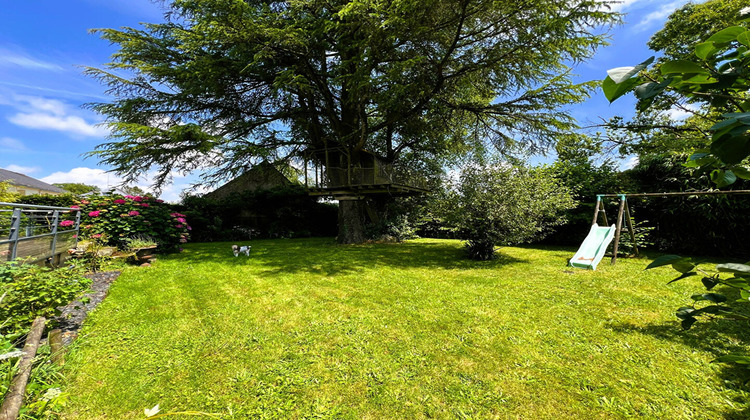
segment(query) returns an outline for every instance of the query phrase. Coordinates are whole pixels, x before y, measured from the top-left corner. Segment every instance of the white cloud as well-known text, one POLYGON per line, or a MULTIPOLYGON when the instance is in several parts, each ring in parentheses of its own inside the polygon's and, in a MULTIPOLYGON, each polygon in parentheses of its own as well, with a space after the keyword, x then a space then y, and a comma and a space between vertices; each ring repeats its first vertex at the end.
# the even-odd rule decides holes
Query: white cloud
POLYGON ((63 71, 64 69, 60 65, 42 60, 21 52, 11 51, 5 48, 0 48, 0 67, 19 67, 32 70, 63 71))
POLYGON ((693 104, 689 104, 681 108, 672 108, 664 112, 664 114, 674 121, 681 121, 690 117, 694 115, 701 108, 697 105, 693 104))
POLYGON ((641 2, 643 0, 623 0, 619 1, 605 0, 599 0, 603 3, 608 3, 613 11, 619 12, 625 9, 630 8, 633 4, 641 2))
POLYGON ((621 169, 626 170, 632 169, 639 164, 639 160, 638 156, 631 156, 631 157, 627 159, 621 163, 621 169))
POLYGON ((89 122, 79 115, 75 115, 75 110, 62 101, 33 96, 15 95, 11 97, 0 98, 0 104, 11 106, 21 111, 8 117, 8 121, 16 125, 32 129, 60 131, 65 133, 74 138, 89 137, 106 137, 109 129, 89 122))
POLYGON ((49 183, 82 183, 96 186, 103 190, 107 190, 116 186, 123 181, 121 178, 102 169, 82 167, 74 168, 67 172, 55 172, 41 179, 43 181, 49 183))
POLYGON ((8 137, 0 137, 0 150, 4 150, 21 151, 27 150, 26 146, 20 141, 16 139, 8 137))
POLYGON ((677 0, 667 3, 645 15, 633 28, 636 31, 644 31, 650 28, 656 23, 661 23, 678 8, 689 2, 691 0, 677 0))
POLYGON ((28 128, 35 129, 61 131, 69 134, 87 137, 104 137, 108 134, 108 130, 103 127, 88 123, 83 118, 76 116, 68 116, 52 115, 41 113, 19 113, 7 118, 11 123, 28 128))
POLYGON ((25 174, 29 174, 34 173, 39 171, 41 169, 38 167, 31 167, 23 166, 12 164, 8 165, 4 169, 14 172, 25 174))
MULTIPOLYGON (((97 186, 103 191, 106 191, 120 187, 124 179, 113 173, 98 168, 78 167, 66 172, 58 171, 40 179, 48 183, 80 183, 97 186)), ((179 202, 183 191, 191 189, 191 185, 187 183, 165 185, 158 197, 169 202, 179 202)), ((135 185, 145 191, 155 193, 150 184, 153 178, 154 173, 150 173, 145 176, 135 185)), ((204 193, 211 190, 204 187, 199 187, 195 192, 200 193, 204 193)))

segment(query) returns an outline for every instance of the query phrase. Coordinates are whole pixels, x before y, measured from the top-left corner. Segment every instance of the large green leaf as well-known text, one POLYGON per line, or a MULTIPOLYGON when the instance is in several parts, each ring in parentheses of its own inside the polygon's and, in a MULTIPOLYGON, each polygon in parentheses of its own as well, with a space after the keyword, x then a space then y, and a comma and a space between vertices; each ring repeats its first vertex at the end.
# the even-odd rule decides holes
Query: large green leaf
POLYGON ((683 273, 683 275, 687 274, 697 266, 687 259, 688 258, 678 261, 672 263, 672 267, 677 271, 681 273, 683 273))
POLYGON ((720 50, 714 46, 716 45, 712 42, 702 42, 704 43, 697 44, 695 48, 695 55, 704 60, 705 60, 720 50))
POLYGON ((727 164, 737 164, 743 161, 750 153, 750 143, 748 138, 745 133, 749 127, 743 126, 731 130, 731 132, 712 142, 710 151, 727 164), (733 135, 736 131, 738 135, 733 135))
POLYGON ((602 82, 602 89, 606 97, 610 103, 625 94, 632 90, 639 82, 637 78, 629 79, 622 83, 616 84, 609 76, 602 82))
POLYGON ((671 265, 675 262, 680 261, 686 259, 686 257, 682 257, 677 255, 668 254, 670 255, 664 255, 658 258, 653 261, 645 268, 646 270, 667 265, 671 265))
POLYGON ((747 31, 746 28, 738 26, 732 26, 724 29, 716 33, 709 38, 707 42, 721 43, 725 43, 730 42, 736 39, 742 33, 747 31))
POLYGON ((739 178, 744 179, 750 179, 750 170, 744 167, 740 166, 735 166, 731 168, 732 172, 739 178))
POLYGON ((734 363, 744 365, 750 365, 750 356, 742 355, 731 354, 716 358, 713 362, 728 363, 734 363))
POLYGON ((608 77, 611 78, 614 83, 618 84, 622 83, 627 80, 634 76, 644 69, 654 61, 654 56, 637 65, 632 67, 624 67, 614 68, 607 71, 608 77))
POLYGON ((717 280, 711 277, 705 277, 701 279, 703 286, 705 286, 707 290, 711 290, 712 289, 718 284, 717 280))
POLYGON ((737 181, 737 177, 731 170, 717 169, 712 171, 710 176, 712 181, 720 188, 725 187, 732 184, 737 181))
POLYGON ((709 70, 706 69, 693 62, 685 60, 676 60, 672 61, 668 61, 661 65, 660 70, 663 75, 679 73, 682 74, 691 74, 695 73, 700 74, 710 74, 709 70))
POLYGON ((737 41, 738 41, 744 45, 750 47, 750 31, 745 31, 737 36, 737 41))
POLYGON ((672 80, 670 77, 660 83, 654 82, 650 82, 642 84, 636 87, 634 91, 635 96, 639 99, 648 99, 653 97, 661 93, 669 84, 672 80))
MULTIPOLYGON (((722 303, 727 301, 726 296, 716 293, 706 293, 702 294, 695 294, 690 297, 695 301, 704 301, 702 300, 709 301, 715 303, 722 303)), ((707 310, 702 312, 708 312, 707 310)))
POLYGON ((750 275, 750 265, 734 263, 725 263, 723 264, 718 264, 716 267, 717 271, 723 272, 727 272, 731 273, 740 274, 750 275))
MULTIPOLYGON (((671 284, 672 283, 683 279, 689 277, 697 275, 697 273, 690 271, 684 273, 678 277, 668 282, 667 284, 671 284)), ((673 266, 674 268, 674 263, 673 266)))
POLYGON ((685 306, 687 307, 681 307, 677 310, 676 315, 677 317, 681 319, 685 319, 693 316, 693 315, 696 311, 694 307, 689 307, 685 306))

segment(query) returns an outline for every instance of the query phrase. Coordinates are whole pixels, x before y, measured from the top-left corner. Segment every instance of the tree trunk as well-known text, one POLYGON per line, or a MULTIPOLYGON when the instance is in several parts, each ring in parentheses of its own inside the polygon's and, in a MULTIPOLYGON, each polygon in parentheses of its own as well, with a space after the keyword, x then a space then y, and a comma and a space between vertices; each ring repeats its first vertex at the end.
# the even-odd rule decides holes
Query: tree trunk
POLYGON ((365 242, 364 227, 364 200, 340 200, 338 218, 339 227, 338 242, 342 244, 353 244, 365 242))

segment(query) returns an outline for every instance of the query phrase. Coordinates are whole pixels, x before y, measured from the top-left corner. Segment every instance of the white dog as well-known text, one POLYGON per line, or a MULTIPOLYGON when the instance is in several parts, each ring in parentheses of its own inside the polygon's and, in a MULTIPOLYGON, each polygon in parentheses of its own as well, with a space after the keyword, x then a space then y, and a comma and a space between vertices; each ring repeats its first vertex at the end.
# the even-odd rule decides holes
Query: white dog
POLYGON ((232 250, 235 257, 238 257, 240 253, 244 253, 245 255, 249 257, 250 249, 251 251, 251 246, 244 246, 232 245, 232 250))

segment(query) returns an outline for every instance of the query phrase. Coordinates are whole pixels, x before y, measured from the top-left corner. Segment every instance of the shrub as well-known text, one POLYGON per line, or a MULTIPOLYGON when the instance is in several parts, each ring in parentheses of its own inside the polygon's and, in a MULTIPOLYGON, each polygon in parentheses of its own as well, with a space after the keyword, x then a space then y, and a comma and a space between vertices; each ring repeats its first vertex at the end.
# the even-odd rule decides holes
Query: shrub
POLYGON ((81 225, 87 235, 104 235, 108 245, 128 248, 128 240, 136 236, 140 236, 153 238, 162 250, 173 249, 187 241, 191 228, 188 224, 185 215, 173 211, 171 206, 150 196, 138 196, 110 194, 91 196, 78 201, 77 205, 81 207, 81 225))
POLYGON ((4 296, 0 304, 0 334, 6 334, 24 331, 29 328, 34 319, 39 316, 49 317, 54 315, 56 307, 66 305, 90 285, 90 280, 83 277, 81 269, 75 267, 54 270, 31 264, 24 264, 19 260, 0 264, 0 286, 4 296))
POLYGON ((495 246, 524 243, 543 236, 549 232, 549 228, 562 223, 564 219, 562 212, 573 207, 575 203, 569 191, 545 170, 519 167, 510 167, 504 164, 500 164, 493 166, 469 166, 461 172, 460 181, 445 192, 445 202, 441 209, 446 213, 444 218, 449 226, 457 233, 458 237, 465 239, 468 255, 472 259, 487 260, 495 257, 495 246))

